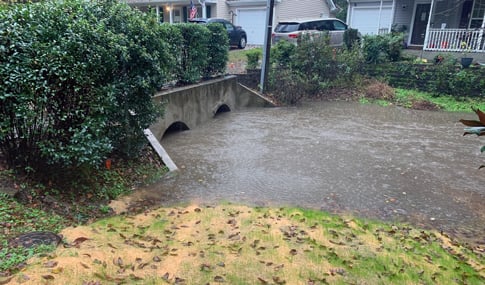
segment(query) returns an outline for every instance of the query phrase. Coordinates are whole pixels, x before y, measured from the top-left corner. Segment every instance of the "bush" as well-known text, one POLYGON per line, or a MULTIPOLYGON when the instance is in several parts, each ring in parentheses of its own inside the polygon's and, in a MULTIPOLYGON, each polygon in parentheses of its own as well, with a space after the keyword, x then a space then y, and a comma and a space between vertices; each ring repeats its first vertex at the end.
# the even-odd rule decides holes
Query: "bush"
POLYGON ((97 167, 104 158, 114 150, 128 156, 134 156, 145 142, 142 130, 152 123, 162 110, 151 101, 152 93, 164 83, 172 67, 168 47, 163 41, 159 25, 155 19, 116 1, 93 2, 77 0, 63 2, 49 1, 25 5, 12 5, 0 12, 0 81, 0 149, 6 155, 11 166, 29 170, 41 170, 47 176, 46 169, 54 170, 97 167))
POLYGON ((247 58, 247 69, 256 69, 259 65, 259 59, 261 58, 262 54, 262 50, 260 49, 251 49, 247 51, 246 50, 245 54, 247 58))
POLYGON ((297 46, 287 41, 283 40, 275 44, 271 49, 271 59, 273 64, 280 67, 285 67, 283 68, 289 67, 292 61, 292 58, 296 52, 296 50, 297 46))
POLYGON ((197 82, 201 79, 203 72, 206 68, 208 61, 208 44, 210 40, 210 33, 206 26, 189 23, 176 24, 176 26, 179 30, 182 37, 181 48, 181 69, 179 70, 178 81, 183 84, 191 84, 197 82))
POLYGON ((347 49, 351 49, 359 43, 360 39, 358 30, 356 29, 349 28, 344 32, 343 39, 344 43, 347 48, 347 49))
POLYGON ((276 98, 281 97, 283 102, 292 104, 299 100, 305 95, 310 96, 321 95, 325 89, 327 89, 338 86, 352 86, 361 80, 356 80, 360 75, 364 61, 358 46, 348 49, 336 48, 329 46, 329 37, 328 35, 320 37, 313 37, 305 36, 299 42, 298 46, 285 42, 278 43, 273 49, 274 51, 273 71, 270 73, 272 82, 268 89, 276 98))
POLYGON ((208 44, 208 58, 206 66, 204 70, 204 77, 208 78, 212 76, 223 74, 225 71, 228 59, 229 42, 229 38, 226 30, 223 25, 216 23, 209 23, 207 27, 211 35, 208 44))
POLYGON ((169 74, 167 74, 166 83, 172 83, 178 81, 178 76, 182 73, 181 68, 182 56, 182 51, 181 51, 183 39, 180 29, 175 25, 167 23, 161 23, 160 26, 160 37, 168 46, 168 58, 172 64, 170 65, 171 69, 169 74))
POLYGON ((363 51, 365 58, 368 63, 381 63, 387 61, 396 61, 400 59, 403 46, 403 33, 392 33, 391 34, 381 35, 368 35, 364 36, 363 47, 363 51))

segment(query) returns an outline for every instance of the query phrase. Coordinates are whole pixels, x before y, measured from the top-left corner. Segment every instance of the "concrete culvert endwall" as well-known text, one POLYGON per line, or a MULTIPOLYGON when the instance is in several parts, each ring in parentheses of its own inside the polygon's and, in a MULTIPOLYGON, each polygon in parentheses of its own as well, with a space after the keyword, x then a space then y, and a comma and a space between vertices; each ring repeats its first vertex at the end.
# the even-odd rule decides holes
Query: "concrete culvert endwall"
POLYGON ((219 106, 216 112, 215 111, 215 116, 221 113, 230 112, 231 110, 229 106, 225 104, 224 104, 220 106, 219 106))
POLYGON ((189 130, 189 128, 184 122, 178 121, 173 123, 166 129, 166 130, 163 135, 162 138, 169 134, 175 133, 187 130, 189 130))

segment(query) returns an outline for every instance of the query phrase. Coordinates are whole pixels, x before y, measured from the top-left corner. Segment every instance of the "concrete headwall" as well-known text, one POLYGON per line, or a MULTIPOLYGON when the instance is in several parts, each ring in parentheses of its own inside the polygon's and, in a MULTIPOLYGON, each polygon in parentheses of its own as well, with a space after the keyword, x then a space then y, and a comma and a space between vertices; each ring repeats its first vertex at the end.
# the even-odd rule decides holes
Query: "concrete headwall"
POLYGON ((259 107, 270 106, 270 103, 256 93, 239 85, 236 76, 227 76, 227 77, 216 79, 193 85, 173 89, 157 93, 154 97, 155 102, 165 102, 165 116, 149 127, 156 138, 160 140, 168 127, 177 122, 182 122, 190 129, 191 129, 213 118, 217 111, 221 106, 226 105, 231 110, 235 110, 246 107, 259 107))

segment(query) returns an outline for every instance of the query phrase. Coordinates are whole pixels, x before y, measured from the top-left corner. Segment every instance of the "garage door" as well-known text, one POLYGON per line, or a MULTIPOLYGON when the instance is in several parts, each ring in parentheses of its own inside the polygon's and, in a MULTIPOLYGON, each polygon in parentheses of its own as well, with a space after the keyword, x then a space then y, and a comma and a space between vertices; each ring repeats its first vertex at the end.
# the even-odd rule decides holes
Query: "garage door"
POLYGON ((266 16, 266 9, 239 9, 238 12, 238 21, 237 25, 241 26, 245 30, 247 34, 247 40, 248 44, 263 45, 264 43, 265 26, 266 16))
MULTIPOLYGON (((352 11, 350 22, 350 26, 355 29, 358 29, 362 35, 373 35, 378 34, 379 20, 379 8, 360 8, 354 7, 352 11)), ((380 27, 382 29, 388 29, 391 24, 391 11, 392 11, 390 7, 383 7, 381 12, 380 27)))

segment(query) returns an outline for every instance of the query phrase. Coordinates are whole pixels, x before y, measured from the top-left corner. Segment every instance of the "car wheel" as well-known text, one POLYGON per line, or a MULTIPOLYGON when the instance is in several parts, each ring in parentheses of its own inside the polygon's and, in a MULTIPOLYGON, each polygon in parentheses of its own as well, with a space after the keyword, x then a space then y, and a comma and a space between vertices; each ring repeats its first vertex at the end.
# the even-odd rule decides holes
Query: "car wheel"
POLYGON ((246 39, 245 37, 241 37, 239 41, 238 47, 241 49, 244 49, 246 46, 246 39))

